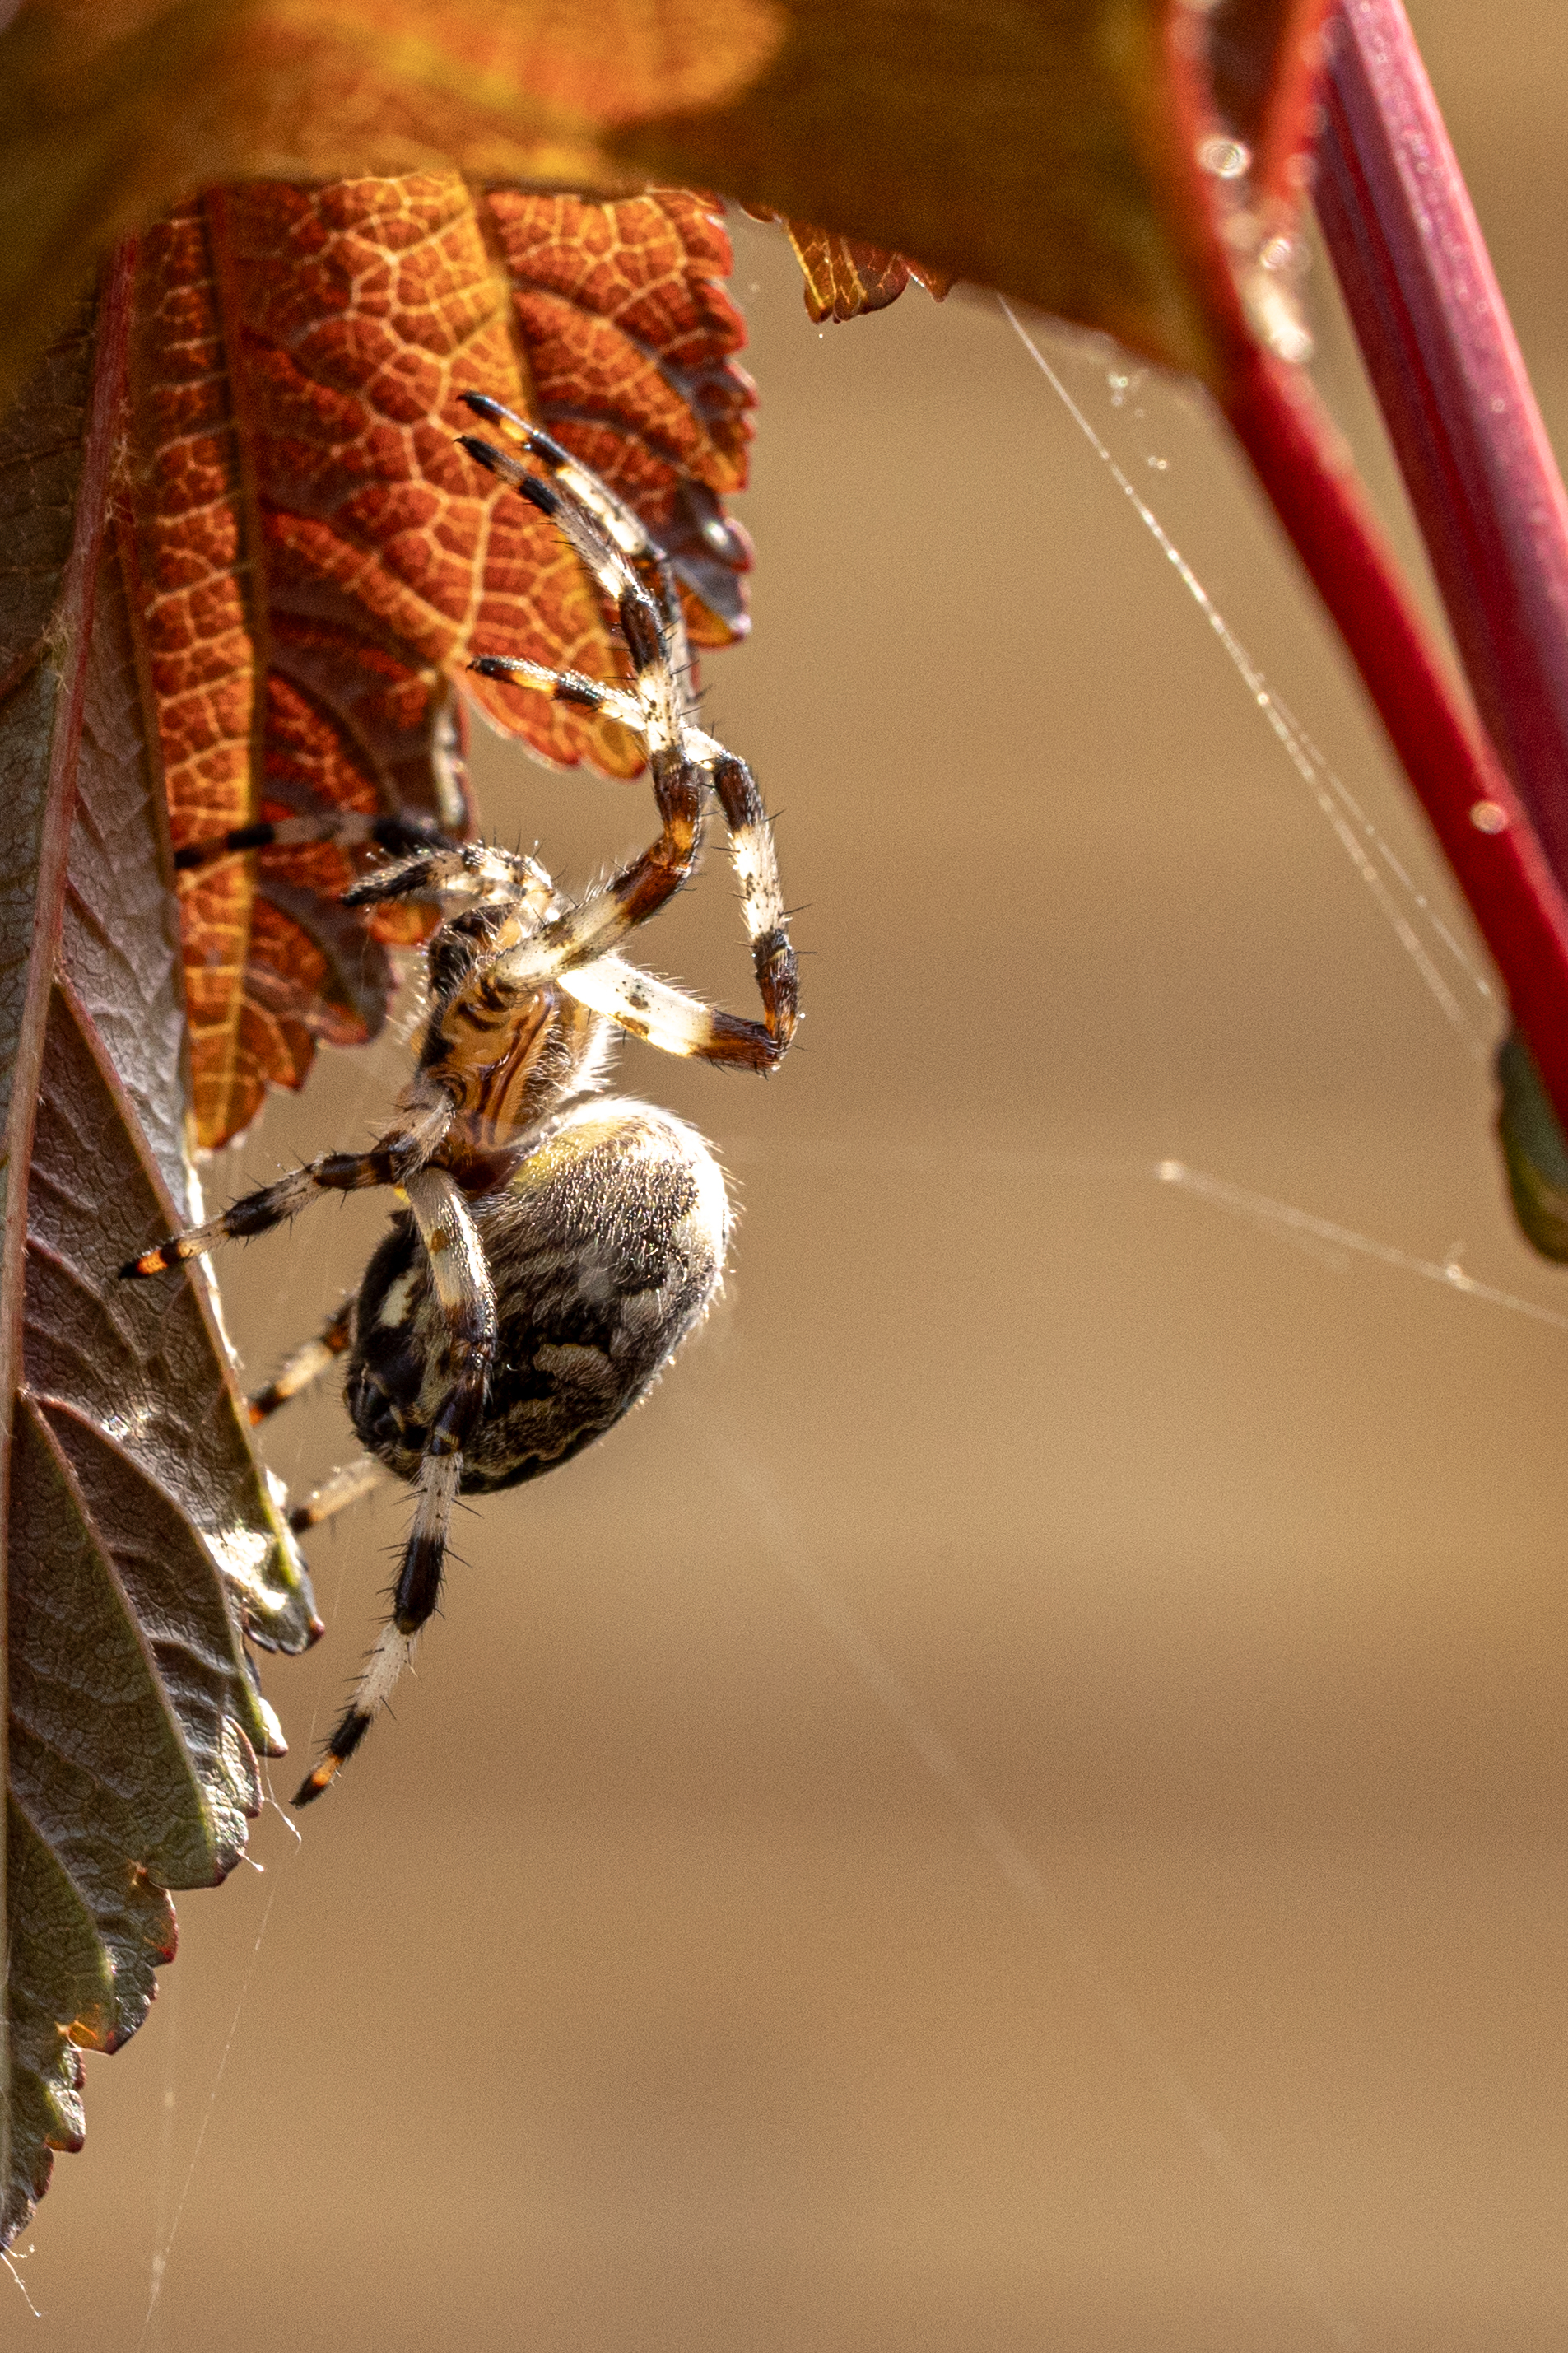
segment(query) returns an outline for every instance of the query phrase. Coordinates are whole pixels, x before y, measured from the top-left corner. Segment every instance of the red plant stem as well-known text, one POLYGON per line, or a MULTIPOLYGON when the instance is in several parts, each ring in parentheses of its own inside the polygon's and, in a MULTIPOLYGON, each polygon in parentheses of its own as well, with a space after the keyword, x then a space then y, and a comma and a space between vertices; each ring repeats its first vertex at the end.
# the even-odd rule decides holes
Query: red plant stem
POLYGON ((1316 194, 1321 222, 1483 721, 1527 808, 1560 885, 1568 890, 1568 503, 1488 254, 1401 0, 1342 0, 1332 26, 1316 194))
POLYGON ((1237 364, 1225 403, 1229 420, 1361 670, 1377 710, 1489 947, 1560 1118, 1568 1125, 1568 906, 1519 798, 1432 646, 1354 474, 1349 451, 1302 372, 1256 347, 1237 364))

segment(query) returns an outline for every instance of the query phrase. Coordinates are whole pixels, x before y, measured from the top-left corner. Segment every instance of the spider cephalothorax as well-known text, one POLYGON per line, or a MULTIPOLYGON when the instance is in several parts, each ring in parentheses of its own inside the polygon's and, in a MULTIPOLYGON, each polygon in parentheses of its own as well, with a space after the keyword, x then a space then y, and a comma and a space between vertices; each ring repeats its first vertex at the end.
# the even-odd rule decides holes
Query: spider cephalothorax
POLYGON ((352 1700, 296 1803, 321 1794, 363 1736, 436 1605, 455 1498, 525 1482, 578 1452, 634 1406, 711 1299, 721 1274, 730 1221, 722 1177, 702 1138, 668 1113, 599 1089, 613 1025, 668 1051, 769 1072, 786 1051, 796 1022, 795 976, 768 824, 748 769, 698 725, 679 597, 668 563, 637 516, 555 443, 483 396, 468 403, 548 471, 471 436, 463 446, 558 523, 615 611, 630 661, 626 680, 599 681, 511 658, 486 658, 475 669, 616 718, 644 738, 662 828, 651 847, 583 902, 570 901, 533 860, 485 844, 458 844, 418 824, 342 813, 263 823, 181 850, 179 866, 310 840, 368 840, 392 856, 343 895, 353 906, 412 896, 435 902, 441 919, 426 949, 427 1008, 399 1123, 366 1153, 330 1155, 245 1198, 210 1223, 149 1249, 121 1271, 148 1278, 229 1238, 267 1231, 323 1192, 392 1186, 405 1198, 357 1291, 251 1403, 259 1421, 346 1353, 348 1409, 365 1453, 292 1516, 297 1528, 317 1525, 387 1471, 413 1483, 417 1495, 393 1608, 352 1700), (710 793, 727 822, 763 1014, 759 1022, 718 1012, 620 960, 616 944, 659 909, 695 871, 710 793))

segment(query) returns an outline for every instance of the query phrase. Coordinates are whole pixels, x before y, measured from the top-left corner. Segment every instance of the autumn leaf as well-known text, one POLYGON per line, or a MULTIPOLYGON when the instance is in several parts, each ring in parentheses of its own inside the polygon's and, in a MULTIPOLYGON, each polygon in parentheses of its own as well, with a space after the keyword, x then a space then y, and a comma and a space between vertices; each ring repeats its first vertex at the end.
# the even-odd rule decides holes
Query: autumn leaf
POLYGON ((0 1088, 5 1105, 2 1365, 10 1440, 5 1457, 8 1659, 6 1885, 9 1964, 0 2236, 10 2238, 47 2181, 52 2149, 80 2145, 80 2049, 114 2049, 140 2022, 174 1938, 169 1888, 215 1883, 236 1862, 260 1798, 256 1753, 281 1753, 277 1724, 257 1690, 242 1642, 298 1651, 318 1631, 304 1571, 249 1447, 243 1404, 201 1275, 145 1293, 116 1282, 122 1252, 193 1208, 182 1135, 183 999, 172 910, 169 846, 144 728, 128 586, 105 514, 121 413, 130 286, 121 269, 100 309, 86 311, 52 349, 0 428, 0 514, 8 560, 0 585, 0 818, 10 955, 0 1012, 0 1088))

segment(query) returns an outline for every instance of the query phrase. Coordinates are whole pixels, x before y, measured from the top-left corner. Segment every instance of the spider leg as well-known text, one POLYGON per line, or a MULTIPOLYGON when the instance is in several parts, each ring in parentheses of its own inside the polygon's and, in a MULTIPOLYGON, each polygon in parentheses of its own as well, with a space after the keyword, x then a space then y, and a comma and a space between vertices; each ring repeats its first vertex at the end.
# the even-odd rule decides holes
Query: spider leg
MULTIPOLYGON (((636 512, 552 437, 516 415, 489 395, 468 391, 459 396, 472 411, 542 464, 592 516, 625 556, 658 566, 665 564, 664 553, 636 512)), ((479 463, 517 488, 531 478, 515 458, 476 437, 462 436, 459 442, 479 463)))
POLYGON ((713 765, 713 785, 730 833, 731 860, 736 873, 767 1035, 775 1042, 778 1059, 787 1050, 798 1021, 798 980, 795 953, 791 945, 771 827, 752 775, 744 762, 726 751, 713 765))
POLYGON ((287 1520, 291 1533, 302 1535, 322 1525, 374 1490, 389 1473, 374 1456, 363 1453, 337 1470, 300 1505, 290 1511, 287 1520))
MULTIPOLYGON (((558 671, 523 658, 484 655, 468 663, 469 671, 506 683, 522 687, 611 718, 640 737, 646 733, 645 715, 635 695, 624 686, 590 678, 576 671, 558 671)), ((689 757, 700 767, 709 768, 727 755, 723 745, 714 737, 687 721, 682 727, 682 740, 689 757)))
POLYGON ((558 985, 572 998, 613 1020, 628 1033, 664 1052, 766 1073, 781 1060, 789 1040, 773 1036, 765 1023, 746 1019, 710 1007, 613 955, 605 955, 560 975, 558 985))
MULTIPOLYGON (((761 1023, 721 1012, 627 965, 604 947, 645 920, 679 883, 668 878, 675 859, 664 847, 670 840, 672 809, 681 806, 654 773, 667 828, 661 842, 612 881, 606 891, 497 960, 496 977, 505 985, 534 986, 540 957, 567 994, 664 1051, 763 1071, 775 1068, 791 1044, 798 1021, 797 967, 788 933, 770 825, 748 766, 725 752, 713 764, 713 785, 726 819, 763 1014, 761 1023), (585 937, 605 943, 584 962, 574 944, 585 937), (670 862, 660 873, 661 851, 670 862)), ((688 872, 696 860, 696 832, 685 860, 688 872)), ((697 773, 681 763, 685 778, 697 773)))
POLYGON ((644 731, 644 715, 635 695, 620 685, 592 679, 576 671, 558 671, 520 657, 487 656, 476 659, 467 666, 477 674, 546 694, 552 699, 607 716, 640 735, 644 731))
POLYGON ((353 1301, 351 1294, 333 1313, 318 1335, 289 1354, 273 1378, 247 1399, 251 1426, 259 1424, 319 1378, 351 1345, 353 1301))
POLYGON ((476 842, 456 844, 445 839, 435 845, 420 847, 393 864, 366 873, 342 894, 342 904, 356 907, 414 895, 435 900, 444 911, 479 902, 510 902, 521 897, 546 907, 555 895, 550 879, 533 860, 497 845, 476 842))
POLYGON ((187 843, 174 852, 174 863, 177 871, 200 870, 226 857, 254 851, 325 844, 346 846, 371 844, 398 858, 416 850, 450 846, 451 837, 429 820, 344 809, 250 824, 187 843))
POLYGON ((658 911, 682 887, 695 870, 700 851, 704 787, 700 776, 673 738, 656 750, 650 732, 650 766, 662 830, 650 847, 610 879, 602 891, 542 925, 533 935, 498 957, 493 973, 498 986, 521 994, 539 987, 563 971, 604 954, 658 911))
MULTIPOLYGON (((682 745, 692 765, 709 772, 725 818, 764 1014, 763 1028, 778 1051, 754 1067, 771 1066, 787 1048, 798 1021, 798 985, 795 955, 790 943, 771 824, 749 766, 711 737, 689 724, 681 728, 682 745)), ((642 715, 627 693, 571 673, 559 673, 525 660, 489 656, 468 665, 476 672, 537 689, 603 712, 639 733, 645 733, 642 715)), ((684 1044, 667 1050, 693 1054, 702 1050, 684 1044)), ((640 1035, 636 1020, 624 1019, 621 1025, 640 1035)), ((354 895, 366 895, 367 885, 360 884, 354 895)), ((591 1000, 566 982, 584 1003, 591 1000)), ((719 1059, 747 1059, 724 1053, 719 1059)))
MULTIPOLYGON (((515 457, 476 436, 459 436, 459 446, 557 525, 617 613, 626 635, 625 601, 629 595, 643 601, 662 633, 668 680, 689 721, 696 716, 689 691, 691 660, 684 616, 672 567, 663 551, 636 512, 558 444, 484 396, 467 395, 467 404, 495 421, 552 470, 553 482, 528 470, 515 457)), ((639 675, 637 683, 646 722, 652 716, 639 675)), ((629 637, 635 668, 640 670, 636 648, 629 637)))
POLYGON ((406 1185, 436 1147, 450 1124, 451 1105, 445 1101, 426 1110, 407 1125, 392 1131, 365 1154, 329 1154, 240 1198, 216 1219, 162 1242, 126 1262, 119 1271, 121 1279, 146 1279, 205 1252, 225 1240, 258 1235, 289 1219, 323 1193, 406 1185))
MULTIPOLYGON (((526 662, 487 657, 473 667, 564 700, 584 702, 634 727, 645 742, 663 828, 658 840, 585 902, 559 915, 497 959, 496 984, 521 994, 605 956, 626 934, 649 918, 689 877, 697 860, 703 799, 710 776, 725 815, 763 1012, 762 1024, 711 1014, 703 1039, 670 1049, 760 1068, 771 1068, 787 1049, 798 1019, 797 980, 768 820, 749 768, 696 726, 684 629, 667 565, 656 602, 635 563, 661 556, 639 519, 554 442, 484 395, 465 395, 467 403, 552 470, 553 481, 527 470, 520 459, 475 437, 462 437, 462 446, 557 524, 615 608, 632 664, 632 692, 526 662)), ((612 1017, 636 1032, 647 1008, 623 1000, 612 1017)), ((667 992, 668 1026, 679 1033, 673 993, 667 992)))
POLYGON ((389 1699, 420 1631, 436 1609, 440 1591, 449 1518, 461 1485, 464 1444, 483 1409, 496 1340, 497 1306, 478 1230, 455 1180, 444 1170, 425 1167, 408 1180, 406 1191, 428 1258, 433 1287, 446 1320, 448 1346, 448 1378, 443 1403, 429 1431, 417 1481, 416 1510, 395 1593, 393 1609, 363 1671, 358 1685, 319 1762, 294 1799, 297 1807, 312 1801, 329 1787, 389 1699))

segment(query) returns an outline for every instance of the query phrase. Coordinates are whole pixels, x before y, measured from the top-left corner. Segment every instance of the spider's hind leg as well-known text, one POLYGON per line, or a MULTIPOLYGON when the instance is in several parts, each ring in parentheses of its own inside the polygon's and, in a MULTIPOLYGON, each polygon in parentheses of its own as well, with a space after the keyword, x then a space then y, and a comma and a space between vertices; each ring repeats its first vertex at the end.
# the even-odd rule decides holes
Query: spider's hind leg
POLYGON ((343 1300, 317 1335, 292 1351, 271 1379, 247 1398, 247 1409, 252 1427, 260 1424, 323 1375, 351 1344, 353 1303, 352 1295, 343 1300))
POLYGON ((389 1699, 440 1596, 449 1520, 461 1485, 464 1445, 483 1410, 496 1342, 497 1316, 495 1298, 478 1231, 457 1184, 445 1170, 427 1168, 409 1179, 406 1189, 428 1261, 431 1279, 447 1329, 447 1368, 443 1400, 428 1432, 419 1469, 414 1522, 406 1542, 389 1620, 384 1627, 354 1691, 317 1765, 295 1796, 296 1807, 311 1802, 329 1788, 389 1699))
POLYGON ((384 1466, 371 1455, 362 1454, 338 1469, 300 1505, 290 1509, 287 1521, 291 1532, 300 1535, 321 1526, 374 1491, 388 1474, 384 1466))
POLYGON ((369 1731, 378 1713, 390 1700, 403 1670, 411 1659, 418 1636, 437 1605, 443 1573, 447 1526, 461 1481, 461 1451, 443 1455, 426 1453, 421 1465, 415 1519, 405 1551, 391 1616, 382 1629, 350 1701, 326 1745, 321 1758, 294 1796, 296 1808, 311 1802, 326 1790, 369 1731))

